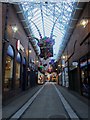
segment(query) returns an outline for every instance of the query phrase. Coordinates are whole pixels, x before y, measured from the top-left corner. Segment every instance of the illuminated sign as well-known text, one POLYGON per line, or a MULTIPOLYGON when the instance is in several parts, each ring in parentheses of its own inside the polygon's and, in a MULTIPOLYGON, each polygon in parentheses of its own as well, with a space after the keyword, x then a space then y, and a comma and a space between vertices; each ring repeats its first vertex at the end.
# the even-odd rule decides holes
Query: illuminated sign
POLYGON ((16 49, 19 51, 20 50, 24 52, 24 48, 20 42, 20 40, 17 40, 16 43, 16 49))
POLYGON ((78 66, 78 62, 72 62, 73 67, 74 66, 78 66))

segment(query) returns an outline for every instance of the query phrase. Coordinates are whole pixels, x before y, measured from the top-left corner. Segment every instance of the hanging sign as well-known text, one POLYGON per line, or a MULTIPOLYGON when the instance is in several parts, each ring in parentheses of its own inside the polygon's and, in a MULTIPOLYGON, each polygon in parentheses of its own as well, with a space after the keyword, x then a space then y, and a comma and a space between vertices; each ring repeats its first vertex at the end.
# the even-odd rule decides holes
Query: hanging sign
POLYGON ((16 43, 16 49, 19 51, 20 50, 24 52, 24 48, 21 43, 20 40, 17 40, 16 43))

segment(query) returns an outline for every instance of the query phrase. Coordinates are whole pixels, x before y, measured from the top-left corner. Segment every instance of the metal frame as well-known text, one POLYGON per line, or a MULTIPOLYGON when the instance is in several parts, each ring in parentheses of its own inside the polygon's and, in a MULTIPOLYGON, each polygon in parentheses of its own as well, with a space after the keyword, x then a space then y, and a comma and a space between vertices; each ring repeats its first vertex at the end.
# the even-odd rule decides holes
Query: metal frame
MULTIPOLYGON (((32 35, 33 33, 36 38, 38 34, 34 33, 35 29, 40 32, 40 33, 42 32, 43 36, 45 36, 50 37, 46 35, 48 34, 47 33, 46 31, 47 29, 50 33, 51 34, 52 32, 52 36, 56 34, 62 38, 59 41, 60 41, 60 45, 58 46, 61 46, 59 50, 58 49, 59 54, 57 54, 57 58, 60 57, 60 56, 62 52, 65 47, 66 43, 67 43, 70 36, 75 27, 76 24, 78 20, 78 16, 75 16, 75 13, 79 12, 80 13, 82 11, 83 7, 83 5, 79 7, 78 8, 79 2, 75 3, 74 2, 70 3, 65 1, 61 2, 43 2, 39 0, 36 2, 35 3, 34 0, 33 1, 33 2, 27 2, 26 3, 24 7, 24 3, 26 2, 24 2, 21 3, 23 4, 18 4, 18 5, 20 9, 20 11, 17 11, 17 14, 23 14, 23 15, 25 19, 26 20, 22 19, 20 20, 24 23, 25 22, 29 23, 26 25, 30 25, 28 28, 28 30, 30 26, 31 30, 32 30, 32 35), (46 24, 46 19, 48 19, 48 21, 51 21, 47 23, 48 24, 48 28, 46 28, 45 24, 46 24), (67 39, 65 36, 66 32, 70 30, 72 32, 67 33, 67 39), (73 26, 70 26, 70 23, 72 20, 73 26), (32 24, 31 20, 32 21, 36 24, 37 28, 34 24, 32 24), (52 23, 53 26, 51 26, 51 23, 52 23), (70 17, 67 16, 71 15, 70 16, 70 17), (54 32, 58 31, 57 32, 57 33, 54 32), (34 17, 37 16, 36 18, 34 17), (25 10, 26 8, 26 12, 25 10), (29 20, 28 18, 29 16, 29 20), (61 37, 60 35, 61 33, 61 37), (67 9, 68 8, 70 9, 67 9), (51 27, 51 30, 50 28, 51 27), (38 27, 38 30, 37 29, 38 27), (42 27, 42 30, 41 29, 42 27)), ((58 41, 58 40, 57 38, 56 41, 58 41)), ((27 26, 26 27, 27 30, 27 26)))

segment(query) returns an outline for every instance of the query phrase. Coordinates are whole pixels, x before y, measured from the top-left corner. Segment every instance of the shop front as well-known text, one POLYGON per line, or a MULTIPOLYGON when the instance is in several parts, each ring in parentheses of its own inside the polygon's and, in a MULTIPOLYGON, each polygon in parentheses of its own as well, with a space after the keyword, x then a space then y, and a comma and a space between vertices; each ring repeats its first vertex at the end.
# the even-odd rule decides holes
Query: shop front
POLYGON ((24 57, 22 61, 23 66, 22 67, 22 90, 25 90, 26 86, 26 76, 27 72, 26 65, 26 58, 24 57))
POLYGON ((80 64, 81 78, 81 92, 83 96, 88 97, 90 98, 90 57, 89 59, 90 55, 89 57, 87 55, 85 56, 84 57, 80 59, 80 64))
POLYGON ((80 84, 80 81, 78 75, 79 77, 79 74, 78 67, 79 69, 78 65, 78 61, 73 61, 69 67, 69 87, 70 89, 75 91, 78 92, 79 92, 80 86, 79 88, 80 84))
POLYGON ((16 59, 16 88, 20 88, 21 86, 21 65, 22 59, 21 58, 21 54, 18 52, 16 59))
POLYGON ((42 74, 39 70, 38 72, 38 84, 44 84, 44 74, 42 74))
POLYGON ((4 92, 8 92, 12 90, 13 88, 13 79, 14 81, 13 76, 13 70, 14 66, 13 68, 14 56, 14 51, 11 45, 9 45, 7 51, 6 60, 5 67, 5 71, 4 84, 4 92))
POLYGON ((69 85, 69 80, 68 71, 68 67, 66 65, 65 70, 65 87, 67 87, 68 89, 69 85))

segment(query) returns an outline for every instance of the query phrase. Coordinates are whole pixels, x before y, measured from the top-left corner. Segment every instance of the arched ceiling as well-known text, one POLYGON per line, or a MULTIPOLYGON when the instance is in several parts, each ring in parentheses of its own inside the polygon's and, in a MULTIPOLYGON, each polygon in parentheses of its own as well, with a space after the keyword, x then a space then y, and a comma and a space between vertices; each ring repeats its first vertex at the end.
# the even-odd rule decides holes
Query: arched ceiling
MULTIPOLYGON (((41 39, 40 38, 40 36, 45 37, 45 36, 50 37, 51 34, 55 40, 55 45, 53 47, 53 58, 55 59, 59 59, 64 49, 66 44, 67 44, 69 38, 73 31, 78 20, 78 18, 80 14, 82 9, 83 9, 84 3, 80 3, 75 0, 61 0, 57 2, 57 1, 50 0, 46 1, 40 0, 21 0, 21 2, 19 3, 17 3, 19 7, 19 8, 15 5, 17 12, 18 15, 19 13, 19 16, 22 22, 25 27, 24 28, 29 29, 31 33, 30 34, 33 38, 33 39, 37 41, 35 38, 41 39), (20 17, 23 15, 24 18, 20 17), (25 25, 25 23, 27 23, 26 26, 25 25)), ((37 44, 37 48, 38 54, 40 54, 40 50, 37 44)))

